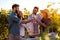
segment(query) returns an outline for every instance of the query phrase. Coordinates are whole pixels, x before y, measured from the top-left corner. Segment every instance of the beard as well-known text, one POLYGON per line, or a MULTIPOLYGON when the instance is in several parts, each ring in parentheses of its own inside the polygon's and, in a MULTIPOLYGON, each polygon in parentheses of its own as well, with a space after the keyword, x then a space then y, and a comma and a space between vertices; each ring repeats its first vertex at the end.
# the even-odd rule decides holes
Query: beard
POLYGON ((18 10, 14 11, 17 13, 18 13, 18 10))

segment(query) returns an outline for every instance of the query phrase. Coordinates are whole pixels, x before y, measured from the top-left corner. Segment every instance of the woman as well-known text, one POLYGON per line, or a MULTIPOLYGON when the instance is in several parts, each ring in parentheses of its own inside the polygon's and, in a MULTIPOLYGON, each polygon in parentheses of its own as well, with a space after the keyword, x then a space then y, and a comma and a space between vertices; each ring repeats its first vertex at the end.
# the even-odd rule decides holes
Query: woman
MULTIPOLYGON (((52 21, 51 23, 51 18, 48 17, 48 12, 49 12, 46 8, 45 10, 41 10, 42 18, 42 20, 41 21, 47 26, 51 25, 52 21)), ((45 32, 47 27, 45 27, 41 25, 42 31, 45 32)))
POLYGON ((20 11, 19 10, 17 17, 18 15, 18 19, 19 17, 22 21, 22 23, 20 25, 20 37, 24 38, 25 36, 25 29, 26 23, 28 23, 32 21, 34 19, 30 20, 24 20, 23 17, 23 13, 20 11))
MULTIPOLYGON (((24 28, 25 24, 20 24, 20 37, 24 37, 25 35, 25 26, 24 28)), ((19 13, 17 16, 22 20, 23 20, 23 14, 20 10, 19 13)))

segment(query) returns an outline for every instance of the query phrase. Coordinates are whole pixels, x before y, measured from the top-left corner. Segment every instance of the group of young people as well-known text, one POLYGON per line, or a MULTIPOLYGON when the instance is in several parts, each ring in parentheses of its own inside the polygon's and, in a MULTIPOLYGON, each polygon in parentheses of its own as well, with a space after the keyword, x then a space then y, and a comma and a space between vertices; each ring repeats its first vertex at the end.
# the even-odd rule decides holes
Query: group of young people
POLYGON ((23 38, 25 37, 25 27, 27 30, 29 39, 30 38, 34 38, 40 35, 40 26, 44 32, 47 27, 47 25, 50 25, 51 24, 51 20, 52 19, 48 18, 48 10, 47 9, 41 10, 40 10, 42 15, 37 14, 37 13, 39 10, 39 8, 38 7, 34 7, 32 12, 28 17, 27 19, 23 19, 23 14, 19 9, 19 5, 17 4, 13 4, 12 7, 12 11, 8 17, 9 27, 9 31, 8 35, 9 33, 8 38, 10 40, 20 40, 20 37, 23 38))

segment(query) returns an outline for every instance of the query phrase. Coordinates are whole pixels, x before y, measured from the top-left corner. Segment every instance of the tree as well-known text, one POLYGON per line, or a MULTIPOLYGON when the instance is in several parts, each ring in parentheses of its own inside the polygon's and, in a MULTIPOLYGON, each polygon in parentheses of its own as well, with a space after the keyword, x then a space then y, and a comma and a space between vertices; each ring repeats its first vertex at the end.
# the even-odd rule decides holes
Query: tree
POLYGON ((7 11, 3 9, 2 9, 0 13, 0 40, 7 39, 8 37, 8 18, 7 11))

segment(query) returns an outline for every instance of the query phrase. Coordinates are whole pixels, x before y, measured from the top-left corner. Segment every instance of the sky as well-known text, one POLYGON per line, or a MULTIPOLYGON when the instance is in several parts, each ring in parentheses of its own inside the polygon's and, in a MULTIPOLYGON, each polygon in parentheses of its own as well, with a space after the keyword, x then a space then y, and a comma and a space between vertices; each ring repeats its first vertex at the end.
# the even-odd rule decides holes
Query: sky
POLYGON ((20 10, 23 10, 23 8, 28 8, 26 9, 31 11, 35 5, 36 6, 37 6, 41 9, 45 9, 48 4, 52 2, 57 3, 51 7, 56 8, 60 7, 59 5, 60 5, 60 4, 58 4, 56 4, 60 2, 60 0, 0 0, 0 10, 2 8, 8 10, 12 8, 10 7, 14 4, 19 4, 20 6, 20 10))

